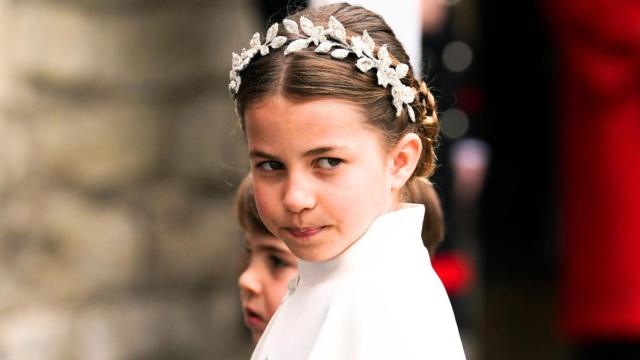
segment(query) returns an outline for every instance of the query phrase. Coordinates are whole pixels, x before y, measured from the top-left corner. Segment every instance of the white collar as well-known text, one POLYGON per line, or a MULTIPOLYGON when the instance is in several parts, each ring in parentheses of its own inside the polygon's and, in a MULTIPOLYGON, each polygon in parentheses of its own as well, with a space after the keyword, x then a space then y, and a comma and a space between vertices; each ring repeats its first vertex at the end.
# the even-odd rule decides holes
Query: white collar
POLYGON ((402 262, 403 255, 420 249, 425 250, 421 237, 422 224, 425 210, 422 204, 403 203, 399 209, 382 215, 375 219, 364 234, 348 248, 344 252, 333 258, 322 262, 311 262, 298 259, 300 284, 315 284, 333 278, 337 275, 357 271, 369 271, 387 264, 381 264, 375 259, 397 259, 393 262, 402 262))

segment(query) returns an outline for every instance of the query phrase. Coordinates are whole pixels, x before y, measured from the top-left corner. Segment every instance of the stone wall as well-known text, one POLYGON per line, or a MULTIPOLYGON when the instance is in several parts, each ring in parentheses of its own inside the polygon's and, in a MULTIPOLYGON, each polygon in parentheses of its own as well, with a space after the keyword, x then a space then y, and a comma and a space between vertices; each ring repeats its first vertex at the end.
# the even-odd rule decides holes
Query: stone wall
POLYGON ((164 0, 0 0, 0 359, 245 359, 250 352, 249 339, 242 326, 236 286, 241 240, 230 209, 231 190, 247 166, 242 141, 237 131, 227 88, 231 51, 245 44, 256 27, 250 0, 164 0))

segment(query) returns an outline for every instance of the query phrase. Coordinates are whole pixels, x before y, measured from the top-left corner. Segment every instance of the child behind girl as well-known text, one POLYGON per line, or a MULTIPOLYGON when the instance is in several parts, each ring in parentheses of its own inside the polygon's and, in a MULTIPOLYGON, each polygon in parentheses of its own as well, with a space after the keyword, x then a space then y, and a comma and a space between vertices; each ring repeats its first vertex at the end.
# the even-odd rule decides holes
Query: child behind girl
POLYGON ((270 27, 265 37, 255 34, 250 43, 250 49, 234 54, 229 86, 248 145, 256 207, 266 228, 285 243, 298 259, 298 275, 256 346, 251 359, 463 359, 464 355, 452 309, 442 284, 433 270, 420 236, 425 206, 402 203, 406 185, 432 173, 435 166, 434 146, 439 126, 434 99, 425 83, 414 77, 408 57, 392 31, 380 16, 363 8, 342 3, 300 12, 270 27))
MULTIPOLYGON (((252 341, 256 344, 287 290, 288 281, 297 276, 297 259, 286 246, 284 242, 271 234, 262 222, 256 209, 252 186, 251 176, 249 173, 243 180, 237 190, 235 198, 235 205, 238 222, 243 230, 246 243, 247 260, 246 265, 238 280, 245 324, 251 333, 252 341)), ((407 189, 407 198, 408 202, 422 203, 426 208, 422 231, 423 242, 432 256, 437 246, 444 236, 442 212, 437 194, 430 183, 426 181, 420 181, 407 189)))
POLYGON ((297 275, 297 259, 282 240, 278 239, 269 232, 260 219, 256 209, 251 180, 251 176, 247 175, 238 188, 235 200, 237 218, 243 230, 246 243, 247 260, 246 267, 238 279, 245 324, 251 333, 252 341, 256 343, 286 293, 288 282, 297 275))

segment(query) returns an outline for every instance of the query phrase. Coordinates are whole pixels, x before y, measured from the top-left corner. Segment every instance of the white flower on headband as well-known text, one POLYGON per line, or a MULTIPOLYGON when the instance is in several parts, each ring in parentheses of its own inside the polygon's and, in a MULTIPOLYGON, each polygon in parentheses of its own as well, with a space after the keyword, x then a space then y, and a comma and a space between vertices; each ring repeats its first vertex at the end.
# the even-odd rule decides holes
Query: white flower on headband
MULTIPOLYGON (((347 40, 345 28, 335 17, 331 16, 328 23, 328 29, 315 25, 307 18, 300 16, 300 29, 297 23, 289 19, 284 19, 283 24, 286 31, 302 37, 291 42, 284 51, 284 55, 300 51, 309 47, 313 43, 317 53, 328 53, 335 59, 345 59, 351 52, 358 57, 356 68, 365 73, 373 68, 377 68, 377 75, 378 84, 384 87, 391 84, 391 93, 396 110, 396 116, 400 116, 404 105, 412 122, 416 122, 414 110, 411 105, 415 98, 416 90, 401 83, 401 79, 407 75, 409 69, 408 65, 401 63, 392 68, 392 61, 386 45, 380 46, 375 54, 375 43, 365 30, 361 36, 352 36, 349 44, 347 40)), ((232 94, 236 94, 240 85, 240 79, 239 72, 247 67, 252 58, 259 52, 263 57, 269 53, 269 45, 275 50, 286 43, 286 36, 276 36, 279 27, 275 24, 269 28, 264 44, 260 44, 260 33, 255 33, 250 43, 251 47, 248 51, 243 49, 240 55, 233 53, 233 60, 229 88, 232 94)))
POLYGON ((279 48, 285 44, 288 39, 284 36, 276 36, 278 32, 278 25, 276 22, 268 29, 264 44, 261 44, 260 39, 260 34, 256 32, 253 36, 250 42, 250 49, 248 50, 243 48, 239 56, 236 52, 232 53, 232 69, 230 72, 230 78, 229 89, 234 95, 238 91, 241 81, 239 74, 240 71, 244 70, 255 55, 259 52, 263 57, 269 53, 269 46, 273 49, 279 48))

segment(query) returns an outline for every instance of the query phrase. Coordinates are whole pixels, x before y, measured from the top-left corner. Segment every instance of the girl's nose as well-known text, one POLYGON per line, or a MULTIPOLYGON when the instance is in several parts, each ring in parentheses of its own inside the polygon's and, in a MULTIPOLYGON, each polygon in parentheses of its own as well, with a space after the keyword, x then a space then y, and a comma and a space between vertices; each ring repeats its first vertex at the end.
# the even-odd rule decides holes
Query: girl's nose
POLYGON ((301 177, 290 177, 285 186, 283 200, 284 207, 289 211, 295 213, 299 213, 304 210, 313 208, 315 206, 316 202, 315 196, 308 181, 301 177))
POLYGON ((259 280, 256 272, 255 267, 250 264, 241 274, 238 279, 238 285, 242 292, 249 294, 259 294, 261 290, 261 284, 259 280))

